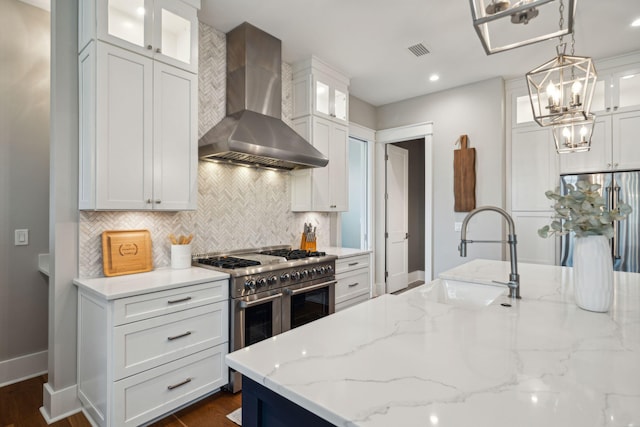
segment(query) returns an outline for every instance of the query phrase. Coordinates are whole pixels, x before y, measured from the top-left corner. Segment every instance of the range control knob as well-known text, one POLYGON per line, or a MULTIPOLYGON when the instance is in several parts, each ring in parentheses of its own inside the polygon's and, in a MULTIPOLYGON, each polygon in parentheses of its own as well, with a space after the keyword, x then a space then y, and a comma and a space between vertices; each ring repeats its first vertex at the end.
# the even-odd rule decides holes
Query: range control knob
POLYGON ((333 272, 333 268, 330 264, 328 267, 327 265, 327 271, 328 273, 332 273, 333 272))
POLYGON ((326 268, 327 267, 324 266, 320 267, 320 270, 321 274, 325 274, 326 272, 326 268))
POLYGON ((315 274, 319 274, 321 273, 321 269, 319 267, 315 267, 314 269, 313 267, 313 273, 315 274))
POLYGON ((256 281, 252 279, 250 280, 245 281, 244 286, 245 290, 251 291, 249 290, 255 290, 256 286, 256 281))
POLYGON ((302 278, 307 278, 305 277, 309 276, 309 272, 306 268, 305 270, 302 270, 301 275, 302 278))
POLYGON ((269 285, 273 285, 277 283, 277 276, 274 275, 274 276, 269 277, 267 281, 269 285))
POLYGON ((292 279, 299 280, 300 280, 301 276, 301 273, 299 271, 295 271, 297 272, 292 273, 292 279))
POLYGON ((257 281, 257 287, 259 288, 263 287, 267 285, 267 280, 264 278, 259 278, 257 281))
POLYGON ((280 276, 280 280, 283 282, 289 281, 291 277, 289 273, 285 273, 280 276))

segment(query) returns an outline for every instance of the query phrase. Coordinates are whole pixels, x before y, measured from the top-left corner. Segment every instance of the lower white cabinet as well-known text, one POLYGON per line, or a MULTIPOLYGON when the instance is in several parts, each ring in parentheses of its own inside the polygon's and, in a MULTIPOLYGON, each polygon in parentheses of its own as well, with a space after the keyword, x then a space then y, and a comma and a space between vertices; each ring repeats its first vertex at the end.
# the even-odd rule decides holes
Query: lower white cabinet
POLYGON ((335 289, 336 305, 335 309, 338 311, 362 302, 367 301, 370 297, 371 284, 370 265, 370 254, 359 255, 346 257, 341 257, 336 260, 336 285, 335 289))
POLYGON ((228 370, 223 359, 228 352, 228 279, 185 286, 177 285, 172 289, 109 300, 94 292, 80 287, 78 301, 78 395, 86 415, 98 426, 136 426, 150 421, 218 389, 228 383, 228 370))
POLYGON ((528 212, 518 211, 513 211, 512 215, 515 225, 517 240, 517 254, 519 262, 550 265, 556 265, 556 251, 558 246, 558 242, 556 237, 543 238, 538 235, 538 230, 548 224, 552 221, 553 211, 532 211, 528 212))

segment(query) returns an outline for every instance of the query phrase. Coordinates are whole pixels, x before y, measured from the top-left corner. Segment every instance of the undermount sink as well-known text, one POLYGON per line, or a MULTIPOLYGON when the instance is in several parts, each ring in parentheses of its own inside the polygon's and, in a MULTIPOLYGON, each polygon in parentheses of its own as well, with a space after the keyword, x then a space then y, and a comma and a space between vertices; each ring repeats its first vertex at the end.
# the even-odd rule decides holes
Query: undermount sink
POLYGON ((427 300, 446 304, 470 307, 484 307, 489 305, 499 297, 508 293, 508 287, 500 285, 491 285, 480 283, 468 282, 446 279, 437 279, 416 289, 417 293, 427 300))

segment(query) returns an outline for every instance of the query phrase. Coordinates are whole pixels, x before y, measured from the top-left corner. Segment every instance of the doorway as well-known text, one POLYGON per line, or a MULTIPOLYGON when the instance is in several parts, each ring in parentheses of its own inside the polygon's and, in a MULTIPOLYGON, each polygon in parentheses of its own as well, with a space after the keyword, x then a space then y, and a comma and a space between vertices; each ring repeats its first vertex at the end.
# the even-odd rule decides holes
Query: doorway
POLYGON ((395 291, 399 285, 405 287, 411 282, 417 280, 429 281, 433 279, 432 210, 433 179, 432 174, 432 123, 424 123, 402 127, 377 131, 375 170, 375 236, 382 236, 375 241, 375 286, 374 293, 378 295, 395 291), (409 153, 409 162, 414 162, 414 172, 409 165, 408 183, 423 184, 412 190, 413 194, 408 196, 408 212, 412 219, 405 232, 409 234, 407 241, 408 250, 407 261, 407 277, 401 285, 389 283, 389 262, 394 262, 394 254, 389 253, 386 239, 388 202, 386 192, 386 144, 403 145, 410 150, 412 146, 421 148, 420 154, 409 153), (408 261, 411 256, 415 261, 408 261))
POLYGON ((341 227, 341 247, 360 249, 369 249, 370 206, 369 147, 369 142, 355 137, 349 137, 349 179, 349 211, 344 212, 340 215, 341 227))

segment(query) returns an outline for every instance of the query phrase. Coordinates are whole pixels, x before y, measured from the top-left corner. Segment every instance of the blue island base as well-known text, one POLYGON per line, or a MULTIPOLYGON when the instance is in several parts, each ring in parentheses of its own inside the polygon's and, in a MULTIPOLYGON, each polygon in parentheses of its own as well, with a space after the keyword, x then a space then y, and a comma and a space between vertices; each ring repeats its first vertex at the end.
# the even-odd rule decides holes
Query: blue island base
POLYGON ((334 425, 276 393, 243 375, 242 382, 242 427, 249 427, 330 427, 334 425))

